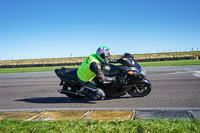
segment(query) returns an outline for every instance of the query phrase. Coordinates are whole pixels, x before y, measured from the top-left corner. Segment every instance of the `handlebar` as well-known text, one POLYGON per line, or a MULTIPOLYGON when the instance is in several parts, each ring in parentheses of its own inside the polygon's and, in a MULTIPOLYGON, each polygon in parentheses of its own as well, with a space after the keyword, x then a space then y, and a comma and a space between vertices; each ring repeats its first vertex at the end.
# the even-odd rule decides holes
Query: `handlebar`
POLYGON ((134 57, 133 55, 129 53, 125 53, 124 55, 127 59, 127 57, 131 58, 135 58, 134 57))

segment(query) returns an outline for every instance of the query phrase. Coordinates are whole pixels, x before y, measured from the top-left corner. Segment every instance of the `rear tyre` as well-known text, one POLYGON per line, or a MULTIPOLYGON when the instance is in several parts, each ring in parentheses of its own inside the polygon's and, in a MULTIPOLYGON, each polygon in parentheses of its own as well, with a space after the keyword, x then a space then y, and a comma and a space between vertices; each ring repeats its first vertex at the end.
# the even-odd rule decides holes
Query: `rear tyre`
POLYGON ((151 86, 146 84, 135 84, 131 89, 127 91, 129 95, 130 95, 134 97, 143 97, 147 95, 151 92, 151 86))
MULTIPOLYGON (((65 83, 63 86, 63 90, 71 91, 72 92, 77 92, 75 91, 81 88, 78 87, 74 87, 76 86, 70 87, 68 87, 65 83)), ((72 94, 66 94, 67 96, 73 99, 81 99, 85 97, 83 96, 72 94)))

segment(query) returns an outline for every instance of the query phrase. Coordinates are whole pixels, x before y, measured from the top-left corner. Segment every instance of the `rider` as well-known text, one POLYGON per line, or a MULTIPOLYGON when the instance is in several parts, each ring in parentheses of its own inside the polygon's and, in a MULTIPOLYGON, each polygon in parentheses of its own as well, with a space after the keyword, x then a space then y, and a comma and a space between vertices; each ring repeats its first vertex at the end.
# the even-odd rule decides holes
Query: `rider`
POLYGON ((93 54, 86 58, 81 65, 78 70, 77 73, 79 80, 79 81, 83 87, 81 88, 85 88, 89 87, 95 89, 99 88, 93 83, 92 78, 93 80, 96 76, 100 84, 112 83, 111 82, 116 79, 115 78, 109 77, 105 77, 101 69, 101 65, 104 63, 123 63, 123 59, 112 59, 110 58, 111 54, 110 55, 110 50, 109 48, 105 46, 102 46, 97 49, 96 54, 93 54))

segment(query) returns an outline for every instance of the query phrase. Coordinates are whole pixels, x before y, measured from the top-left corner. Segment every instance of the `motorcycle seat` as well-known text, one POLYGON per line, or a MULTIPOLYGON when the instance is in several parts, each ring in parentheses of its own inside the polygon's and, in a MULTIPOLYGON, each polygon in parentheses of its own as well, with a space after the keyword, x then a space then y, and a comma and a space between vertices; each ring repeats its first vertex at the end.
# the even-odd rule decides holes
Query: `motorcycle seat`
POLYGON ((77 70, 79 69, 71 69, 65 68, 65 70, 64 74, 65 78, 71 79, 77 81, 78 81, 77 70))

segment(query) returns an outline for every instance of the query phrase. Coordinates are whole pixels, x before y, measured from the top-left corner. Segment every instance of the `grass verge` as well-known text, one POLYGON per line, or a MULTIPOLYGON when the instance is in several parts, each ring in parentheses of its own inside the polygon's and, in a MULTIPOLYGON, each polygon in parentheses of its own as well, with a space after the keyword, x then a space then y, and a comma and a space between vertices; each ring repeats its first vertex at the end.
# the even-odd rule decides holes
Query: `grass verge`
MULTIPOLYGON (((3 73, 17 73, 32 72, 41 72, 50 71, 54 71, 55 69, 59 69, 62 67, 60 66, 55 66, 53 67, 33 67, 19 68, 0 68, 0 74, 3 73)), ((63 67, 70 68, 77 68, 80 66, 65 66, 63 67)))
MULTIPOLYGON (((158 66, 172 66, 189 65, 200 65, 200 60, 177 60, 175 61, 165 61, 149 62, 140 62, 140 63, 143 67, 158 66)), ((19 68, 0 68, 0 73, 15 73, 32 72, 38 72, 51 71, 55 71, 53 70, 58 69, 62 67, 60 66, 57 66, 53 67, 35 67, 19 68)), ((77 68, 80 66, 64 66, 67 68, 77 68)))
POLYGON ((33 121, 13 120, 9 120, 5 119, 0 121, 0 133, 8 132, 6 133, 15 132, 22 132, 20 133, 27 132, 32 132, 37 133, 37 132, 41 133, 52 132, 56 133, 59 132, 75 133, 80 132, 93 132, 97 133, 110 132, 116 132, 125 133, 129 132, 134 133, 142 132, 165 133, 173 132, 174 133, 192 133, 196 132, 196 133, 200 131, 200 120, 195 120, 195 121, 183 119, 174 120, 164 119, 141 120, 137 120, 115 121, 105 121, 101 123, 97 121, 74 120, 58 121, 33 121))
POLYGON ((175 66, 190 65, 200 65, 200 60, 177 60, 175 61, 162 61, 148 62, 140 62, 140 65, 144 67, 159 66, 175 66))

